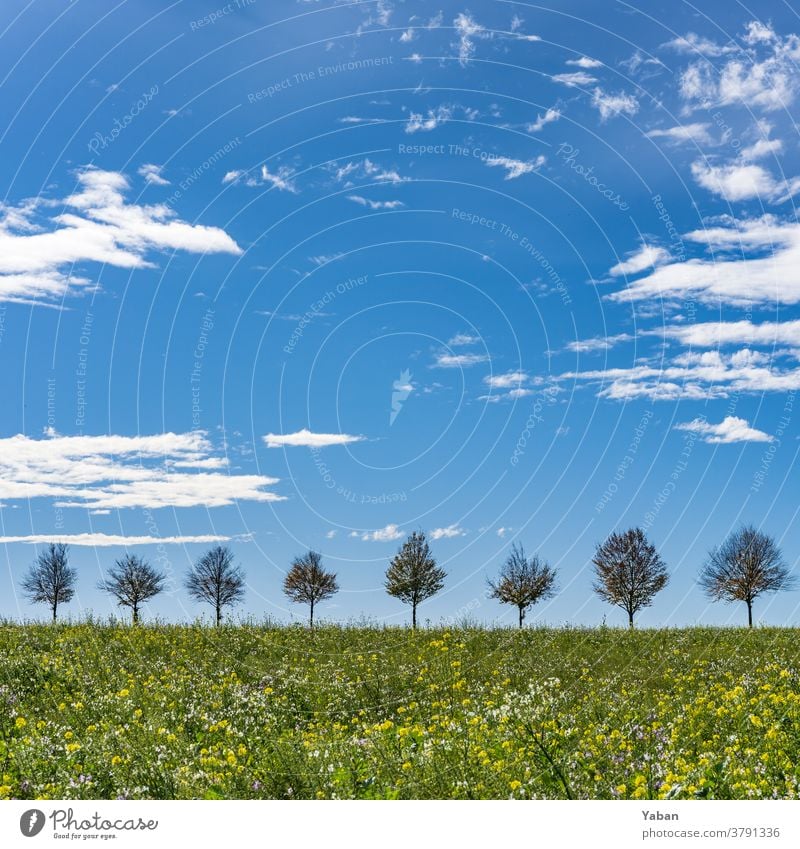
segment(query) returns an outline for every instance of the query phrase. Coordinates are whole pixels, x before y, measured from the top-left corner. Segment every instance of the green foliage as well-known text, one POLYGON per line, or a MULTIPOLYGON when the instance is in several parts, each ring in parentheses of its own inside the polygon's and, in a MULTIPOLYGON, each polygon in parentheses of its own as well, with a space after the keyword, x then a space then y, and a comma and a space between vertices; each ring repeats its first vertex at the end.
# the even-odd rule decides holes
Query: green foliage
POLYGON ((90 623, 52 626, 0 624, 0 798, 524 798, 799 798, 800 786, 800 644, 797 629, 703 629, 635 631, 612 629, 401 629, 321 626, 310 639, 306 629, 250 625, 214 628, 146 624, 137 628, 90 623))
POLYGON ((437 566, 424 533, 420 531, 411 534, 391 562, 386 574, 385 586, 388 594, 412 606, 412 624, 415 628, 417 623, 416 614, 418 605, 436 594, 443 588, 446 572, 437 566))

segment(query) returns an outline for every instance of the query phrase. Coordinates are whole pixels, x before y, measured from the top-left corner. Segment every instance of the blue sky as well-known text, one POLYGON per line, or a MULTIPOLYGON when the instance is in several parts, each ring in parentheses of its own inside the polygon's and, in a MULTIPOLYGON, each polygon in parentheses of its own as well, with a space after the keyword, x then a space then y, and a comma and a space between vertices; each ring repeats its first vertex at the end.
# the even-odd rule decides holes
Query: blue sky
MULTIPOLYGON (((485 598, 485 584, 517 540, 559 570, 561 593, 531 616, 552 623, 624 622, 591 593, 592 548, 613 529, 642 524, 662 552, 673 580, 639 621, 645 625, 744 622, 743 609, 708 604, 693 582, 707 550, 743 520, 774 534, 792 567, 799 557, 796 392, 800 384, 800 228, 795 213, 800 177, 795 111, 800 91, 800 19, 785 2, 758 4, 759 19, 739 3, 559 3, 557 11, 526 3, 318 2, 136 2, 110 6, 99 19, 96 3, 7 0, 0 13, 0 169, 0 383, 4 405, 0 443, 1 616, 45 616, 19 595, 19 580, 43 542, 65 539, 81 578, 71 614, 113 612, 95 588, 103 569, 128 548, 166 571, 172 588, 150 605, 146 615, 185 620, 201 613, 179 587, 187 568, 212 541, 228 542, 249 577, 244 615, 303 618, 281 597, 281 581, 292 556, 315 547, 338 574, 342 592, 320 612, 341 622, 366 615, 391 623, 405 622, 409 611, 382 591, 385 567, 406 534, 424 528, 449 576, 445 592, 420 608, 423 621, 459 616, 512 624, 514 613, 485 598)), ((797 623, 798 596, 787 594, 756 603, 756 618, 769 623, 797 623)))

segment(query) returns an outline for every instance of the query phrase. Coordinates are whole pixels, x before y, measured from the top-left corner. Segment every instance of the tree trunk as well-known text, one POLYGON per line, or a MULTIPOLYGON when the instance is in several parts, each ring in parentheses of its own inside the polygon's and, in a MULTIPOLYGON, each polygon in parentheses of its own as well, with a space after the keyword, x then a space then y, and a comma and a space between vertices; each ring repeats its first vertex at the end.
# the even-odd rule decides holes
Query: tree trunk
POLYGON ((216 610, 216 626, 219 627, 221 623, 222 615, 221 606, 217 603, 216 610))
POLYGON ((629 628, 632 629, 634 628, 634 615, 632 611, 629 611, 629 628))
POLYGON ((417 625, 416 612, 417 603, 413 601, 412 606, 412 629, 416 629, 417 625))
POLYGON ((57 617, 57 603, 54 603, 52 607, 53 623, 54 624, 56 623, 57 617))
POLYGON ((133 623, 134 625, 138 624, 139 620, 138 606, 134 604, 132 610, 133 623))
POLYGON ((310 628, 313 629, 314 625, 314 603, 312 600, 310 603, 310 628))
POLYGON ((748 619, 748 627, 752 628, 753 624, 752 615, 752 601, 747 599, 748 619))
POLYGON ((524 612, 524 608, 520 606, 519 609, 519 628, 521 629, 523 626, 523 622, 525 613, 524 612))

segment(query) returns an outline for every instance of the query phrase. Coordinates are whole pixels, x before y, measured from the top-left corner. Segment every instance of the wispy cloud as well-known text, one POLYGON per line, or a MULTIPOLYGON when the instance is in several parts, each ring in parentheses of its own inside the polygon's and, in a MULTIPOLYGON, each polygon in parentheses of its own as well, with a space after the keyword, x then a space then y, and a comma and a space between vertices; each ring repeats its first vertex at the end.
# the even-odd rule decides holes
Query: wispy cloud
POLYGON ((451 107, 446 105, 442 105, 434 109, 429 109, 426 114, 412 112, 409 117, 404 129, 405 133, 410 134, 427 131, 432 131, 449 120, 452 116, 453 111, 451 107))
POLYGON ((584 71, 578 71, 576 72, 562 73, 551 76, 553 81, 570 87, 586 87, 599 81, 596 77, 584 71))
POLYGON ((404 207, 404 203, 398 200, 380 201, 374 201, 359 195, 349 195, 346 199, 372 210, 391 210, 404 207))
POLYGON ((639 249, 628 256, 625 260, 618 263, 611 268, 609 272, 612 276, 616 276, 639 273, 652 268, 669 260, 670 256, 669 252, 663 248, 649 245, 645 243, 639 249))
POLYGON ((669 142, 676 144, 692 142, 698 145, 709 145, 714 142, 709 132, 710 124, 703 122, 696 122, 672 127, 664 129, 653 129, 646 133, 646 136, 650 138, 662 138, 669 142))
POLYGON ((277 478, 235 473, 227 469, 226 458, 215 453, 205 433, 198 431, 183 434, 169 433, 145 436, 63 436, 49 430, 43 439, 35 439, 22 435, 0 439, 0 500, 7 501, 36 498, 53 498, 57 507, 80 507, 101 513, 113 509, 205 506, 209 508, 229 505, 239 501, 270 502, 284 499, 267 488, 279 483, 277 478))
POLYGON ((275 188, 280 191, 284 191, 296 194, 298 190, 292 178, 294 173, 292 169, 285 166, 280 166, 276 172, 271 172, 266 165, 262 165, 261 170, 261 182, 275 188))
POLYGON ((148 256, 155 251, 179 250, 195 253, 227 253, 238 255, 242 250, 223 229, 188 223, 179 219, 171 208, 163 204, 141 205, 128 203, 125 196, 131 187, 122 173, 86 168, 77 173, 78 190, 61 201, 29 200, 15 207, 3 206, 0 221, 0 301, 25 303, 38 302, 52 303, 64 295, 85 289, 93 283, 77 269, 88 263, 131 269, 153 268, 154 264, 148 256), (66 210, 52 217, 41 216, 42 210, 62 205, 66 210))
POLYGON ((488 356, 484 354, 475 354, 471 353, 455 354, 440 352, 436 357, 434 367, 443 368, 464 368, 473 366, 488 361, 488 356))
POLYGON ((797 272, 800 262, 800 224, 791 220, 784 221, 771 214, 751 219, 735 219, 727 216, 702 228, 682 235, 685 242, 708 246, 712 256, 662 264, 648 275, 630 283, 625 289, 608 296, 610 300, 621 302, 657 299, 660 304, 680 300, 690 296, 702 301, 738 305, 749 303, 800 303, 800 277, 797 272))
POLYGON ((502 156, 493 156, 489 157, 485 160, 485 164, 489 167, 500 167, 506 170, 505 180, 509 180, 516 179, 525 174, 534 172, 546 163, 546 159, 542 154, 533 160, 524 161, 502 156))
POLYGON ((459 40, 456 45, 458 52, 458 56, 459 62, 462 66, 466 65, 473 56, 475 51, 475 38, 483 38, 487 36, 486 30, 468 12, 457 15, 453 22, 453 25, 459 40))
POLYGON ((538 115, 535 121, 526 126, 527 131, 531 133, 535 133, 540 131, 548 124, 558 121, 561 117, 561 110, 554 108, 548 108, 545 113, 538 115))
POLYGON ((353 443, 362 441, 366 438, 360 435, 320 433, 314 433, 305 428, 289 434, 267 434, 262 437, 268 448, 293 447, 300 447, 319 448, 353 443))
POLYGON ((117 535, 101 533, 82 533, 80 534, 34 534, 19 536, 0 536, 0 544, 22 543, 34 544, 64 543, 72 546, 87 547, 102 547, 117 546, 125 548, 142 545, 158 545, 173 544, 177 545, 200 544, 209 544, 230 541, 233 537, 218 535, 167 536, 161 537, 145 535, 134 536, 117 535))
POLYGON ((591 103, 600 113, 601 122, 623 114, 632 115, 638 113, 639 103, 634 96, 623 92, 609 93, 598 87, 593 90, 591 103))

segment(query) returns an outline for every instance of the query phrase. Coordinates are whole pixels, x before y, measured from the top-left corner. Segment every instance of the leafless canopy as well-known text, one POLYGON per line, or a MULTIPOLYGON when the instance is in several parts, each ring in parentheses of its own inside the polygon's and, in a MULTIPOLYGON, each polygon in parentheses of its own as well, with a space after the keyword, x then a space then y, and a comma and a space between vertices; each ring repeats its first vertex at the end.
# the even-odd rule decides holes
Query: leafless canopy
POLYGON ((437 593, 443 588, 446 572, 437 566, 424 533, 420 531, 411 534, 391 562, 386 574, 385 588, 389 594, 412 606, 412 627, 416 628, 417 623, 416 612, 419 604, 437 593))
POLYGON ((628 614, 630 627, 633 627, 634 615, 640 610, 651 605, 655 595, 665 587, 668 582, 666 567, 656 548, 648 540, 643 530, 639 528, 633 528, 621 533, 612 533, 603 544, 598 545, 593 560, 595 571, 594 591, 604 600, 625 610, 628 614))
POLYGON ((201 556, 187 576, 185 583, 188 592, 195 600, 209 604, 214 608, 216 625, 220 625, 224 608, 239 603, 245 595, 245 576, 240 567, 234 565, 232 552, 226 546, 215 546, 201 556))
POLYGON ((50 543, 45 551, 39 554, 22 583, 24 592, 33 603, 46 603, 52 612, 53 623, 56 621, 58 605, 69 602, 74 595, 77 573, 68 563, 68 546, 62 543, 50 543))
POLYGON ((314 609, 316 604, 333 596, 339 590, 335 573, 327 572, 322 565, 322 557, 320 553, 314 551, 310 551, 294 560, 291 567, 284 580, 284 592, 292 602, 309 604, 310 610, 309 626, 313 628, 314 618, 314 609))
POLYGON ((700 573, 699 583, 711 599, 728 602, 741 601, 746 603, 748 611, 748 624, 752 628, 752 606, 755 599, 762 594, 792 589, 797 585, 783 559, 779 548, 772 538, 750 526, 743 526, 732 533, 721 546, 712 550, 700 573))
POLYGON ((496 581, 489 580, 490 596, 497 599, 502 603, 517 606, 519 613, 519 627, 523 627, 523 622, 527 609, 541 600, 552 597, 555 593, 556 572, 537 555, 527 558, 521 545, 514 544, 503 566, 496 581))
POLYGON ((106 579, 98 584, 98 589, 107 592, 117 599, 118 605, 131 608, 133 624, 138 624, 141 605, 161 592, 164 587, 164 576, 143 559, 128 553, 122 558, 115 561, 115 565, 109 571, 106 579))

